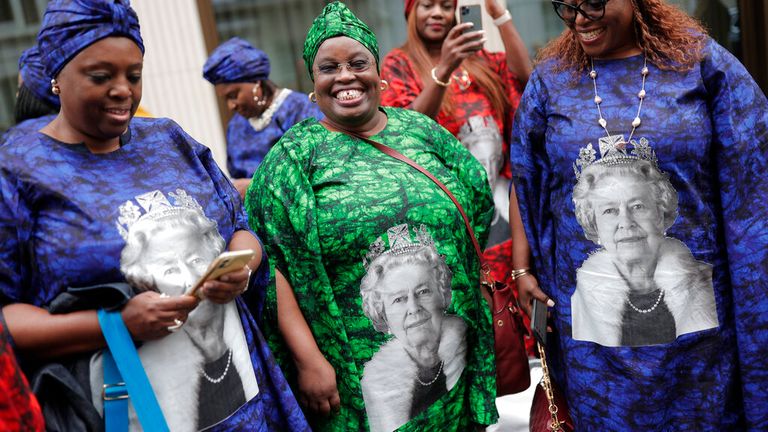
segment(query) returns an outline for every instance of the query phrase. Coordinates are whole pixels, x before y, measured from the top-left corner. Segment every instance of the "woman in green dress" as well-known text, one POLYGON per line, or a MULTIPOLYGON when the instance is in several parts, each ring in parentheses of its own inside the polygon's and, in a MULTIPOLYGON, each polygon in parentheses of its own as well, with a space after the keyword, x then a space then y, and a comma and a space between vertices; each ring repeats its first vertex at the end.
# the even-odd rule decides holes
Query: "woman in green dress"
POLYGON ((494 353, 490 313, 479 288, 479 265, 460 213, 442 190, 418 171, 340 130, 357 133, 390 146, 425 167, 451 190, 467 213, 480 242, 484 242, 494 207, 484 169, 458 141, 431 119, 417 112, 380 106, 381 91, 388 85, 379 77, 379 54, 375 35, 340 2, 328 4, 310 28, 304 47, 304 58, 315 88, 310 97, 326 115, 326 120, 307 119, 291 128, 268 154, 254 177, 245 199, 251 225, 264 241, 274 267, 275 282, 267 292, 264 310, 265 332, 315 430, 322 431, 464 431, 496 422, 494 353))

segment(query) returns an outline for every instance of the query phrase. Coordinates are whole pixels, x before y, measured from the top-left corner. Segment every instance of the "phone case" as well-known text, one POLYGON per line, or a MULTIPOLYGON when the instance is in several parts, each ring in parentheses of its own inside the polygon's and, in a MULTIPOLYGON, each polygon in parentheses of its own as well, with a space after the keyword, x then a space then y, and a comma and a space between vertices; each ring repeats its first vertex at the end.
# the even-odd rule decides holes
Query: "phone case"
POLYGON ((547 305, 538 300, 534 300, 531 321, 532 332, 537 342, 543 346, 546 346, 547 310, 547 305))
POLYGON ((477 5, 469 5, 461 6, 459 13, 460 14, 459 21, 462 23, 471 22, 475 25, 470 29, 464 31, 467 32, 478 31, 483 29, 482 22, 482 10, 481 6, 476 4, 477 5))
POLYGON ((203 275, 187 293, 189 295, 196 295, 203 283, 208 280, 215 279, 226 273, 239 270, 246 266, 253 258, 256 252, 250 249, 246 250, 225 252, 219 255, 210 265, 203 275))

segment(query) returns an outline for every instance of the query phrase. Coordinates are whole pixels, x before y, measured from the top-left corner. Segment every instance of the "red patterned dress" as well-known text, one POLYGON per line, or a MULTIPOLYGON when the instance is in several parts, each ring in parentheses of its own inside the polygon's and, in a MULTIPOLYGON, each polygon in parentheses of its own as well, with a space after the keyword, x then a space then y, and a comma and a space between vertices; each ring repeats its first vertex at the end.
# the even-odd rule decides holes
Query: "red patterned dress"
MULTIPOLYGON (((488 63, 491 69, 499 78, 511 104, 511 108, 506 114, 494 111, 490 100, 483 89, 469 77, 471 83, 467 86, 458 79, 452 79, 448 94, 453 98, 454 108, 452 113, 441 111, 436 118, 437 122, 462 141, 471 117, 493 118, 501 138, 502 156, 503 164, 499 173, 508 185, 511 174, 509 163, 509 147, 513 118, 522 94, 523 85, 508 67, 505 53, 492 53, 482 49, 477 55, 488 63)), ((424 84, 407 54, 399 48, 395 48, 384 57, 381 70, 381 77, 389 83, 389 88, 382 92, 382 105, 408 108, 412 107, 413 102, 423 89, 424 84)), ((484 254, 485 260, 491 264, 492 274, 496 280, 505 282, 511 286, 515 285, 510 278, 512 250, 507 211, 508 202, 495 199, 497 210, 484 254)), ((533 340, 528 340, 529 353, 533 353, 533 340)), ((461 69, 457 69, 453 76, 458 78, 461 69)), ((504 194, 509 194, 505 189, 504 194)))
POLYGON ((0 324, 0 431, 44 431, 44 423, 40 407, 16 361, 15 355, 4 328, 0 324))

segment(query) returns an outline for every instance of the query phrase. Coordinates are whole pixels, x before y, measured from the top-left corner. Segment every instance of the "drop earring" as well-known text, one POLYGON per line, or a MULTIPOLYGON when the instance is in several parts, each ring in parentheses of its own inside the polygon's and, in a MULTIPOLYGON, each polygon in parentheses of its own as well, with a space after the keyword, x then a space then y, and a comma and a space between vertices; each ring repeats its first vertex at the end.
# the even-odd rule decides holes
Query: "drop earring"
POLYGON ((56 79, 54 78, 52 79, 51 80, 51 92, 55 95, 59 95, 60 93, 60 88, 56 79))
POLYGON ((258 89, 260 89, 261 85, 260 81, 254 85, 254 86, 252 90, 253 98, 254 101, 257 106, 262 107, 266 104, 266 100, 260 98, 257 94, 258 89))

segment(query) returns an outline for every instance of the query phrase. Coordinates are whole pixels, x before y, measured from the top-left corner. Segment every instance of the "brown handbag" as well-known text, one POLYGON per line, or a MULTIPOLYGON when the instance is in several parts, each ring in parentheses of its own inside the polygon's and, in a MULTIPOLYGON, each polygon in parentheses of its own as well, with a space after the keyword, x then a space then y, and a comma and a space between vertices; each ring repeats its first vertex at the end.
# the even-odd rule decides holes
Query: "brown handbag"
POLYGON ((567 406, 565 398, 559 388, 551 379, 546 359, 546 354, 542 345, 537 343, 542 365, 542 370, 543 374, 541 382, 537 385, 532 402, 529 421, 529 428, 530 432, 574 432, 575 428, 567 406))
POLYGON ((507 285, 493 280, 488 264, 484 262, 481 249, 464 209, 447 187, 429 172, 414 161, 388 146, 353 132, 338 129, 323 121, 322 123, 332 130, 338 130, 368 143, 383 153, 407 164, 426 176, 445 192, 460 212, 471 239, 481 265, 481 288, 485 287, 491 293, 497 373, 497 397, 526 390, 530 385, 530 370, 523 335, 527 333, 517 301, 512 289, 507 285))

